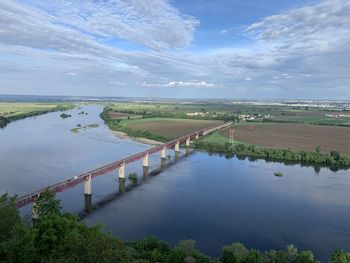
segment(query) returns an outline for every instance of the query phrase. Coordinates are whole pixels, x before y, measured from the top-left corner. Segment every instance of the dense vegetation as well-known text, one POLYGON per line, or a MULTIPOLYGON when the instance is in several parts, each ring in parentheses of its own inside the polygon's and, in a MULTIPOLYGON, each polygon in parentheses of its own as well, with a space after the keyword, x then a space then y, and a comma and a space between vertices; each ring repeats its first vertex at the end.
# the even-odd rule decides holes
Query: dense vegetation
POLYGON ((309 151, 305 151, 295 152, 288 149, 272 149, 260 147, 254 145, 236 144, 224 143, 226 144, 221 144, 213 142, 206 142, 202 140, 198 140, 193 143, 196 148, 203 149, 209 152, 216 153, 221 153, 230 156, 236 155, 240 156, 244 156, 267 159, 270 160, 296 162, 308 163, 315 164, 324 165, 335 168, 344 167, 350 167, 350 157, 346 155, 341 154, 337 151, 332 151, 328 154, 329 153, 322 153, 318 146, 314 152, 309 151))
MULTIPOLYGON (((238 118, 237 114, 227 113, 214 113, 207 115, 203 115, 190 116, 188 115, 184 112, 178 112, 175 110, 171 112, 159 110, 159 111, 134 110, 131 109, 127 110, 119 110, 121 109, 116 110, 110 107, 105 107, 104 112, 104 117, 108 115, 108 112, 112 112, 114 111, 127 114, 136 115, 141 115, 143 119, 144 118, 172 118, 187 119, 210 120, 221 120, 226 122, 233 121, 231 122, 235 122, 239 119, 238 118)), ((202 111, 205 110, 206 109, 202 109, 202 111)))
POLYGON ((70 104, 61 104, 49 109, 40 109, 26 112, 22 112, 14 114, 11 114, 7 116, 0 116, 0 128, 4 128, 5 126, 11 122, 29 117, 36 116, 44 114, 51 112, 58 111, 63 111, 71 109, 75 107, 74 105, 70 104))
MULTIPOLYGON (((191 240, 182 241, 174 249, 164 242, 151 237, 128 243, 101 231, 101 226, 87 227, 74 215, 61 212, 60 202, 53 198, 53 193, 47 192, 40 195, 36 207, 40 218, 31 226, 27 220, 22 220, 17 209, 13 206, 14 198, 9 198, 6 194, 0 197, 0 262, 19 262, 23 263, 48 262, 82 262, 86 263, 99 262, 126 262, 167 262, 172 263, 195 262, 208 263, 212 262, 233 263, 237 262, 244 263, 258 262, 263 263, 273 262, 294 263, 310 263, 317 262, 311 251, 298 251, 293 245, 289 245, 285 250, 273 250, 264 252, 253 249, 248 249, 239 243, 223 246, 221 258, 211 258, 204 255, 195 249, 195 241, 191 240)), ((350 261, 350 254, 338 249, 330 258, 329 263, 344 263, 350 261)))

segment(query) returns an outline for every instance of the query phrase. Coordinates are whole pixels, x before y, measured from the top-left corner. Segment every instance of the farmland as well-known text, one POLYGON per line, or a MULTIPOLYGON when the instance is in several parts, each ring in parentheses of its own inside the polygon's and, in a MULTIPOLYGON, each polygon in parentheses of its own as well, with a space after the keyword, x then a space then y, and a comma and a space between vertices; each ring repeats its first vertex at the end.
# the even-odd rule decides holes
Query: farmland
POLYGON ((131 119, 135 119, 142 118, 142 116, 134 114, 131 114, 119 112, 118 112, 113 111, 108 113, 110 118, 114 120, 120 120, 131 119))
POLYGON ((238 119, 245 121, 256 122, 298 123, 321 125, 346 126, 350 126, 350 112, 348 104, 313 104, 312 107, 307 104, 276 103, 268 102, 265 103, 257 102, 221 101, 193 101, 171 102, 144 102, 136 101, 134 102, 123 102, 113 103, 108 105, 110 112, 114 114, 116 112, 133 115, 140 115, 148 117, 158 117, 196 119, 234 121, 238 119))
POLYGON ((51 110, 57 107, 57 104, 51 104, 31 103, 7 103, 1 102, 0 105, 0 113, 2 116, 11 117, 23 114, 25 113, 38 111, 45 110, 51 110))
MULTIPOLYGON (((308 150, 313 151, 315 150, 317 146, 320 146, 322 152, 329 152, 333 150, 336 150, 342 153, 350 155, 350 128, 345 127, 341 127, 299 124, 292 124, 259 124, 235 125, 235 129, 234 140, 248 144, 252 144, 269 148, 282 149, 289 148, 294 151, 308 150)), ((227 130, 221 133, 227 137, 229 137, 229 131, 227 130)))
POLYGON ((144 119, 128 121, 120 124, 131 129, 137 130, 148 131, 155 134, 170 138, 175 138, 192 132, 206 128, 215 127, 224 123, 221 121, 199 120, 177 119, 171 119, 153 118, 148 119, 144 119))
POLYGON ((58 103, 34 103, 4 102, 0 102, 0 127, 3 127, 10 122, 15 120, 46 113, 54 111, 70 109, 74 107, 72 104, 58 103))
MULTIPOLYGON (((184 102, 120 102, 111 104, 106 107, 109 119, 122 118, 133 118, 138 115, 139 120, 120 120, 109 123, 110 128, 116 130, 123 130, 129 134, 133 131, 140 131, 138 137, 149 137, 149 133, 161 136, 163 141, 203 127, 196 121, 232 121, 236 123, 235 142, 249 144, 276 149, 288 148, 294 151, 307 150, 313 151, 319 145, 323 153, 336 150, 342 153, 350 154, 350 128, 337 126, 350 126, 350 114, 347 104, 316 104, 311 106, 307 104, 296 105, 279 103, 241 102, 228 102, 204 101, 198 102, 192 101, 184 102), (190 127, 196 123, 195 128, 190 127)), ((228 131, 225 133, 211 135, 203 140, 207 142, 223 144, 228 141, 228 131)))

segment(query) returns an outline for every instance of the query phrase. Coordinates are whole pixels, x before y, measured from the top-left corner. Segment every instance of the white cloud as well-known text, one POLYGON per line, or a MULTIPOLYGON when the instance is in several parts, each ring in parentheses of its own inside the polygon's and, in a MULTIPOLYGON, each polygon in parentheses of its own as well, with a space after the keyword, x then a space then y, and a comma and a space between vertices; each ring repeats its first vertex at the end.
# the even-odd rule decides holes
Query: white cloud
POLYGON ((128 84, 126 82, 116 81, 109 81, 109 84, 119 86, 124 86, 128 84))
POLYGON ((219 33, 219 35, 223 36, 227 34, 228 32, 225 28, 223 31, 222 29, 219 33))
POLYGON ((288 11, 284 13, 267 17, 249 26, 246 31, 249 35, 259 40, 268 41, 282 49, 288 49, 293 48, 292 52, 305 52, 316 53, 326 51, 330 49, 337 48, 340 43, 349 41, 350 9, 350 1, 346 0, 326 0, 319 3, 320 4, 306 6, 288 11))
POLYGON ((180 48, 188 46, 192 40, 192 35, 199 22, 193 17, 182 15, 165 0, 154 0, 150 1, 138 0, 111 0, 102 2, 100 1, 85 1, 53 0, 49 1, 43 0, 36 0, 37 6, 44 10, 49 10, 51 14, 51 20, 56 23, 88 33, 105 39, 116 38, 131 40, 148 47, 156 49, 171 48, 180 48))
POLYGON ((294 96, 336 96, 344 93, 344 87, 350 87, 350 2, 343 0, 328 0, 264 18, 248 27, 245 32, 251 37, 253 43, 248 47, 241 49, 232 47, 217 49, 213 48, 202 51, 193 51, 193 49, 179 49, 187 46, 191 43, 198 21, 194 18, 181 14, 166 0, 143 1, 139 0, 110 0, 101 5, 101 1, 35 0, 27 1, 31 5, 16 1, 0 1, 0 93, 12 93, 2 87, 14 87, 20 90, 30 90, 47 94, 47 85, 41 83, 51 83, 52 93, 58 93, 57 90, 79 93, 90 90, 96 94, 104 94, 105 89, 112 94, 133 92, 140 95, 149 95, 150 89, 143 89, 139 87, 173 87, 174 93, 177 88, 204 88, 200 95, 215 96, 269 96, 273 97, 281 93, 283 97, 294 96), (150 48, 125 49, 118 45, 118 39, 125 39, 150 48), (216 93, 217 88, 224 89, 216 93), (296 94, 296 87, 300 88, 296 94))
POLYGON ((141 86, 148 87, 178 87, 197 88, 206 88, 223 87, 220 84, 208 83, 204 81, 197 82, 195 81, 170 81, 172 82, 164 83, 147 83, 145 82, 141 84, 141 86))

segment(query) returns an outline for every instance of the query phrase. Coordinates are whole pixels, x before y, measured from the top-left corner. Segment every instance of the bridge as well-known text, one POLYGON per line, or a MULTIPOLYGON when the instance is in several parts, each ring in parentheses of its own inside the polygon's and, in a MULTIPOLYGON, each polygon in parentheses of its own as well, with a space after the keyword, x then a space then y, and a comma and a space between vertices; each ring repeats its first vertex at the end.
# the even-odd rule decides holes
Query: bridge
MULTIPOLYGON (((184 143, 189 148, 191 140, 207 135, 213 132, 230 126, 233 123, 229 122, 222 125, 190 133, 168 142, 151 148, 147 150, 128 157, 114 162, 90 171, 81 174, 47 187, 38 190, 28 194, 18 197, 15 202, 15 207, 20 208, 29 204, 35 203, 41 193, 48 191, 55 193, 62 192, 71 188, 79 184, 84 183, 85 207, 87 211, 91 210, 92 180, 96 177, 104 175, 113 171, 119 169, 119 189, 122 193, 125 189, 125 167, 126 165, 137 161, 143 159, 143 176, 147 178, 149 165, 149 155, 160 152, 161 162, 161 167, 164 167, 166 160, 166 150, 174 147, 175 153, 175 158, 179 157, 180 145, 184 143)), ((33 219, 37 218, 37 214, 34 210, 34 204, 32 213, 33 219)))

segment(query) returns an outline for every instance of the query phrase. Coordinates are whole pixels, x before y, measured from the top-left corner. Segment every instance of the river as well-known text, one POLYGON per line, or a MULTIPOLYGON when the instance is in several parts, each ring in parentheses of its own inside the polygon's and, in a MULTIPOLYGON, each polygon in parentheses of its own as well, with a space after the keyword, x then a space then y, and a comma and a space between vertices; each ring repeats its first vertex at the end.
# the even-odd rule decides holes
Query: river
MULTIPOLYGON (((219 256, 222 245, 240 242, 249 247, 260 249, 280 249, 291 243, 302 249, 311 249, 316 257, 324 261, 336 247, 350 250, 350 171, 332 171, 324 167, 317 173, 314 168, 297 165, 288 166, 275 162, 241 160, 199 152, 194 152, 166 169, 160 174, 151 177, 141 185, 118 197, 112 195, 118 190, 117 171, 97 178, 93 180, 93 201, 96 206, 92 213, 84 217, 84 221, 89 225, 101 222, 106 230, 125 240, 133 240, 148 236, 155 236, 175 246, 180 239, 195 239, 199 250, 211 256, 219 256), (284 177, 275 177, 274 172, 283 172, 284 177)), ((102 106, 83 106, 83 108, 66 111, 72 118, 62 119, 59 111, 10 123, 6 128, 0 130, 0 192, 20 195, 54 183, 138 152, 151 147, 128 139, 119 139, 105 126, 99 116, 102 106), (73 134, 70 130, 78 125, 99 124, 98 128, 85 129, 73 134), (88 115, 77 114, 82 111, 88 115)), ((83 185, 78 186, 56 196, 62 200, 62 206, 65 211, 81 213, 84 207, 83 185)), ((126 172, 137 172, 142 175, 141 162, 127 166, 126 172)), ((151 169, 156 169, 160 163, 159 153, 150 157, 151 169)), ((30 206, 21 210, 23 214, 30 213, 30 206)), ((142 182, 141 175, 138 182, 142 182)))

